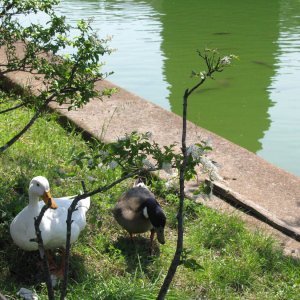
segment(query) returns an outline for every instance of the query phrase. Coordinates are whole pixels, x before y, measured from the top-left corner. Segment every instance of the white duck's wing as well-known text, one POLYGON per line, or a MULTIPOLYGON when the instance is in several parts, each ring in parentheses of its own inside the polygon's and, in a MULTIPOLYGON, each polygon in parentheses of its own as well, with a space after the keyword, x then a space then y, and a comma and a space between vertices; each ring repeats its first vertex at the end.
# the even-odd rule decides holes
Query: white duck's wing
POLYGON ((34 218, 31 211, 30 211, 28 207, 25 207, 13 220, 10 225, 10 233, 14 243, 24 250, 29 251, 37 250, 38 248, 37 243, 29 241, 32 239, 36 238, 35 230, 34 225, 34 218))
MULTIPOLYGON (((48 209, 45 214, 42 220, 41 225, 42 234, 44 242, 45 248, 51 248, 64 247, 66 240, 66 224, 68 209, 75 197, 64 197, 62 198, 54 198, 58 206, 58 208, 54 210, 52 209, 48 209)), ((80 233, 86 225, 86 218, 87 204, 89 208, 89 200, 84 199, 79 201, 77 207, 78 209, 73 212, 72 216, 71 239, 71 243, 75 242, 78 238, 80 233)), ((42 201, 40 205, 43 205, 42 201)))

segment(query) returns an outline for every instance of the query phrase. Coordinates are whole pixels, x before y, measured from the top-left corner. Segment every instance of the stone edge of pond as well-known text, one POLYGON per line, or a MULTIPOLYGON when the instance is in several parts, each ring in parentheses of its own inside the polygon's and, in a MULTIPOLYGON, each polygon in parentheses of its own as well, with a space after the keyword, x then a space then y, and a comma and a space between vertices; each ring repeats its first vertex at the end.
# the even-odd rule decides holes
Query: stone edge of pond
MULTIPOLYGON (((220 198, 253 213, 257 218, 296 240, 300 242, 300 178, 272 165, 256 155, 241 147, 188 121, 188 135, 187 144, 191 144, 203 139, 208 139, 213 142, 213 150, 209 157, 220 165, 220 174, 224 180, 213 184, 213 193, 220 198)), ((101 101, 93 99, 83 108, 75 111, 68 111, 65 106, 50 105, 51 109, 59 113, 62 118, 70 121, 78 127, 88 137, 100 138, 108 142, 135 130, 141 132, 152 131, 153 139, 161 145, 166 145, 176 142, 180 144, 181 136, 181 117, 154 104, 107 81, 103 81, 96 84, 95 88, 100 89, 107 87, 117 87, 118 92, 109 99, 105 98, 101 101)), ((6 76, 12 84, 24 88, 29 83, 34 93, 43 86, 29 74, 22 72, 14 72, 6 76)), ((186 186, 186 191, 189 198, 195 199, 193 192, 197 186, 197 182, 189 182, 186 186)))

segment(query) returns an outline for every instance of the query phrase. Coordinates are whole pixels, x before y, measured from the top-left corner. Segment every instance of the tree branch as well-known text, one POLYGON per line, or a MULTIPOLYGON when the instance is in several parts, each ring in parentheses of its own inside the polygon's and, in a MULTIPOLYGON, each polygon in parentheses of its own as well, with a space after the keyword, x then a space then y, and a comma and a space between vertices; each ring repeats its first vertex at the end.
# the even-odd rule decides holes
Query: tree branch
POLYGON ((187 88, 183 97, 183 113, 182 136, 182 148, 181 148, 183 156, 183 160, 180 166, 180 196, 179 207, 177 217, 178 224, 177 231, 177 244, 175 253, 167 274, 158 295, 157 300, 165 299, 166 294, 173 279, 176 272, 177 268, 180 264, 183 247, 183 235, 184 231, 183 226, 183 209, 185 193, 184 192, 184 183, 185 171, 187 162, 186 143, 186 134, 187 112, 187 106, 188 96, 190 95, 190 91, 187 88))
MULTIPOLYGON (((191 95, 193 91, 197 89, 199 86, 203 84, 206 79, 206 77, 204 78, 197 84, 192 88, 190 90, 186 90, 185 93, 184 97, 187 96, 187 97, 191 95)), ((207 73, 209 74, 211 73, 207 73)), ((210 75, 206 75, 208 76, 210 75)))
POLYGON ((186 89, 183 98, 183 107, 182 140, 182 149, 183 158, 182 162, 180 166, 180 195, 178 212, 177 217, 178 224, 177 233, 177 241, 176 250, 174 256, 167 273, 158 295, 157 300, 161 300, 165 299, 166 294, 175 275, 178 266, 180 265, 183 248, 183 236, 184 232, 183 223, 183 216, 184 196, 185 176, 187 161, 186 134, 187 136, 187 113, 188 97, 200 86, 204 83, 207 77, 211 77, 212 74, 220 69, 220 59, 218 60, 216 66, 213 65, 214 61, 214 53, 211 59, 205 54, 204 56, 199 52, 200 57, 201 57, 205 60, 208 71, 205 77, 201 78, 201 80, 194 86, 190 89, 186 89))
POLYGON ((34 222, 35 229, 37 238, 36 239, 37 244, 38 242, 38 247, 41 259, 42 259, 43 263, 44 271, 46 276, 45 280, 46 280, 47 289, 48 293, 48 299, 50 300, 54 300, 54 292, 51 279, 51 275, 50 273, 48 260, 46 255, 42 237, 41 231, 39 227, 43 217, 46 211, 50 208, 51 204, 51 200, 48 204, 43 206, 38 217, 35 217, 34 222))
POLYGON ((12 111, 21 107, 25 106, 25 103, 21 103, 21 104, 15 106, 11 108, 5 109, 7 110, 0 111, 0 114, 2 114, 6 113, 10 111, 12 111))
POLYGON ((20 132, 19 132, 4 145, 1 147, 0 148, 0 154, 2 153, 15 143, 17 141, 18 141, 21 136, 28 131, 28 130, 34 123, 39 117, 41 114, 46 108, 48 104, 55 96, 56 95, 51 95, 43 105, 39 108, 31 119, 20 132))
MULTIPOLYGON (((140 169, 130 173, 120 178, 112 183, 94 190, 90 192, 85 192, 81 195, 77 195, 72 202, 68 210, 67 218, 66 222, 67 224, 66 241, 66 245, 65 249, 66 253, 65 256, 64 275, 64 279, 62 284, 60 300, 64 300, 67 293, 68 276, 69 266, 70 253, 71 243, 70 244, 71 235, 72 215, 75 210, 78 203, 81 200, 99 193, 104 192, 110 189, 116 185, 127 179, 140 174, 144 173, 145 171, 150 172, 159 170, 156 168, 149 169, 140 169)), ((84 184, 83 186, 84 190, 85 190, 84 184)))

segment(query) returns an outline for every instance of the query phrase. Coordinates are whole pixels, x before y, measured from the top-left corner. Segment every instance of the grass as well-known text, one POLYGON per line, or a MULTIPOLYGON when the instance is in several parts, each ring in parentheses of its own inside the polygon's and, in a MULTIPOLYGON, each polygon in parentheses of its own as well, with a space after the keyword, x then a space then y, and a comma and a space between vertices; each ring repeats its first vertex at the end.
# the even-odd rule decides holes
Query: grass
MULTIPOLYGON (((185 208, 185 247, 183 257, 167 299, 300 299, 300 261, 284 255, 274 240, 260 232, 253 233, 247 230, 245 224, 235 216, 227 216, 186 199, 185 208)), ((9 234, 9 222, 28 202, 27 190, 30 179, 37 175, 44 175, 50 180, 53 196, 76 194, 81 189, 80 180, 85 180, 88 189, 111 182, 120 176, 118 171, 97 169, 92 172, 71 163, 72 154, 82 151, 89 151, 89 145, 70 126, 67 131, 57 123, 55 115, 47 115, 40 119, 24 137, 0 157, 0 291, 10 299, 15 299, 17 291, 22 287, 36 290, 41 299, 47 299, 46 287, 42 279, 42 272, 37 265, 38 253, 26 253, 13 244, 9 234), (89 181, 88 176, 96 178, 96 182, 89 181)), ((155 299, 173 255, 176 243, 176 208, 178 200, 176 195, 167 193, 162 182, 153 180, 152 189, 158 196, 167 216, 166 245, 162 246, 156 243, 154 256, 148 256, 149 239, 147 235, 137 236, 133 245, 128 236, 117 224, 112 217, 111 210, 120 194, 131 185, 131 181, 125 182, 103 194, 93 197, 91 208, 88 213, 88 225, 78 242, 72 247, 72 251, 68 299, 155 299)), ((0 115, 0 141, 1 145, 11 137, 33 114, 28 108, 0 115)))

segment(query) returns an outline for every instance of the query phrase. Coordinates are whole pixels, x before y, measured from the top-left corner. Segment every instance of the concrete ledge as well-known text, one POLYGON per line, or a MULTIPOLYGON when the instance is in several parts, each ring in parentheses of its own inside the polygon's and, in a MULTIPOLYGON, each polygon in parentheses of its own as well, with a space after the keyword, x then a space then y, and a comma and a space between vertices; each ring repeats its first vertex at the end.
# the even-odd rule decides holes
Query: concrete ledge
POLYGON ((225 199, 228 202, 232 204, 237 205, 245 210, 245 211, 250 212, 256 217, 266 223, 290 237, 300 242, 300 236, 299 231, 279 219, 271 212, 263 208, 262 206, 258 205, 250 200, 246 199, 241 195, 235 192, 230 190, 225 186, 220 183, 213 183, 213 194, 220 197, 221 199, 225 199))

